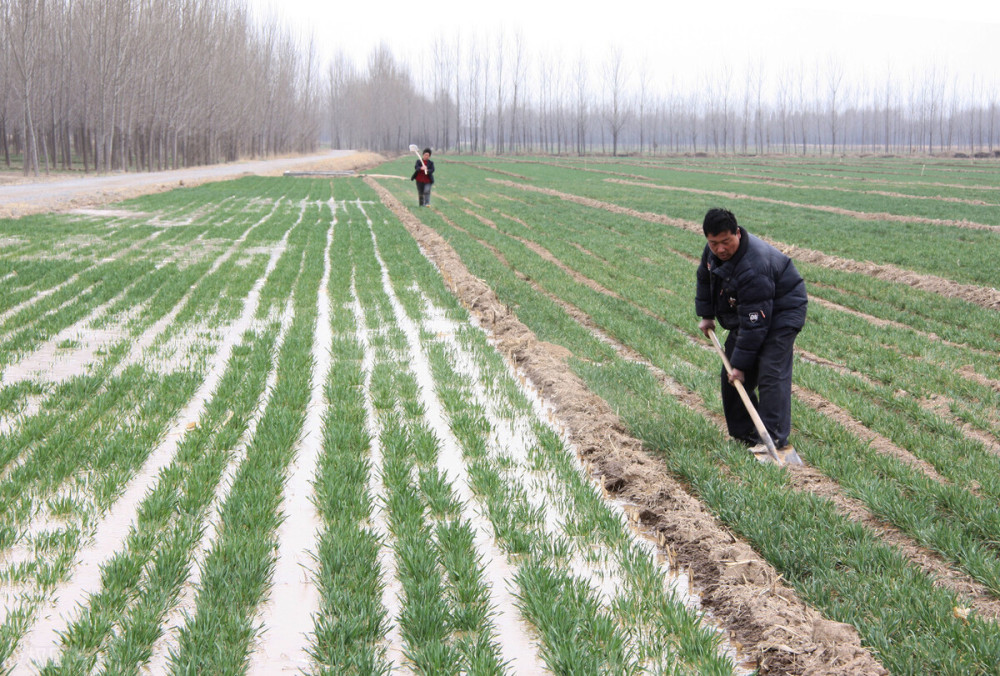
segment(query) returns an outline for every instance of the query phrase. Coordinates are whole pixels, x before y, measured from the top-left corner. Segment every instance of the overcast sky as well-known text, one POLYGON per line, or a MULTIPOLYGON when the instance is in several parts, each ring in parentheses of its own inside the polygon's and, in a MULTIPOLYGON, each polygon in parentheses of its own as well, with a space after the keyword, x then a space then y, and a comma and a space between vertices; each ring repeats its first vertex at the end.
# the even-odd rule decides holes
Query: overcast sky
POLYGON ((247 0, 261 16, 274 16, 291 31, 306 38, 312 31, 324 60, 339 47, 362 66, 371 50, 383 41, 418 74, 435 38, 493 44, 500 31, 509 36, 520 30, 528 55, 559 54, 568 66, 575 64, 583 52, 593 65, 605 62, 612 47, 620 47, 634 74, 645 59, 651 74, 659 78, 677 77, 681 82, 696 73, 715 72, 724 62, 740 74, 749 62, 761 63, 765 72, 772 75, 785 67, 808 67, 836 60, 853 79, 865 72, 874 83, 884 81, 888 69, 901 76, 929 70, 932 66, 968 81, 974 72, 978 80, 1000 85, 1000 4, 994 0, 839 0, 835 3, 779 0, 705 0, 661 1, 613 0, 595 5, 590 2, 571 4, 549 0, 511 0, 477 3, 466 0, 247 0))

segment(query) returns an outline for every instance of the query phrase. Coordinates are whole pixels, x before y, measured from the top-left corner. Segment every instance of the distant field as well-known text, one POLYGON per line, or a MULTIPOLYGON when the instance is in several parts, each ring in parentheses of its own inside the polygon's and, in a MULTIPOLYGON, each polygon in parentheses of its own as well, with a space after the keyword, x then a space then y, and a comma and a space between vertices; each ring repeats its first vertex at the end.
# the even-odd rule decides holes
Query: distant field
POLYGON ((430 208, 419 208, 410 175, 413 157, 383 164, 363 179, 244 178, 128 200, 83 214, 39 215, 0 222, 0 670, 54 673, 512 673, 993 673, 1000 659, 1000 378, 1000 166, 990 160, 441 158, 430 208), (809 320, 796 345, 793 439, 805 468, 762 466, 725 436, 718 393, 718 358, 697 330, 692 298, 703 214, 712 205, 731 208, 745 227, 792 255, 810 291, 809 320))

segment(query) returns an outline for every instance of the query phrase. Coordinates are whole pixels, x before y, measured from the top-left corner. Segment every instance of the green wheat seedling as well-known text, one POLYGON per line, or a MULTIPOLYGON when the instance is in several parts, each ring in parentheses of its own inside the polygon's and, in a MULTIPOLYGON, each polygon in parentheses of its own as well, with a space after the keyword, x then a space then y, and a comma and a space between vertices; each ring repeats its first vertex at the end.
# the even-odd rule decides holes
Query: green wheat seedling
MULTIPOLYGON (((699 251, 700 245, 697 240, 697 236, 689 233, 688 237, 691 243, 682 247, 688 251, 699 251)), ((656 251, 646 254, 649 250, 644 240, 641 244, 637 242, 636 246, 634 247, 637 251, 642 250, 645 255, 641 256, 644 258, 650 255, 656 258, 656 251)), ((588 239, 583 241, 589 248, 593 249, 593 241, 592 237, 593 229, 588 232, 588 239)), ((538 215, 537 212, 532 212, 531 217, 532 221, 536 221, 542 218, 549 218, 543 215, 538 215)), ((544 228, 537 228, 536 232, 541 233, 545 233, 549 232, 547 221, 544 228)), ((642 236, 645 238, 648 237, 648 224, 643 230, 642 236)), ((574 222, 577 223, 587 219, 582 218, 578 220, 574 218, 574 222)), ((631 258, 634 260, 637 254, 632 254, 631 258)), ((619 230, 623 229, 616 225, 614 227, 619 230)), ((690 277, 687 278, 686 284, 689 284, 690 277)), ((563 225, 558 227, 565 230, 563 225)), ((621 234, 628 234, 626 231, 621 234)), ((666 235, 673 233, 663 233, 666 235)), ((612 288, 622 288, 620 286, 612 288)))
MULTIPOLYGON (((475 673, 496 673, 501 669, 488 611, 489 598, 482 581, 482 563, 472 544, 472 532, 468 524, 452 520, 462 509, 449 482, 433 463, 438 456, 436 435, 423 423, 424 411, 414 374, 399 365, 392 380, 391 393, 401 402, 382 415, 381 445, 383 450, 382 476, 386 491, 385 501, 389 530, 395 538, 394 548, 405 600, 399 619, 400 632, 406 647, 404 655, 417 669, 433 672, 456 669, 460 663, 475 673), (424 468, 417 470, 418 457, 424 468), (440 578, 442 567, 447 578, 440 578), (461 533, 460 541, 452 541, 461 533), (436 518, 437 527, 430 525, 436 518)), ((394 353, 410 349, 407 339, 399 330, 389 329, 399 337, 390 341, 394 353)), ((372 275, 369 288, 374 292, 380 276, 372 275)))
POLYGON ((107 264, 82 274, 77 282, 13 315, 0 327, 0 331, 7 331, 7 336, 0 344, 0 364, 11 364, 17 358, 88 315, 96 308, 120 294, 124 288, 152 270, 152 265, 129 265, 121 261, 107 264))
MULTIPOLYGON (((945 344, 925 334, 921 334, 904 327, 889 326, 879 327, 863 318, 821 307, 814 310, 811 316, 829 337, 821 343, 812 338, 803 346, 812 351, 818 349, 818 353, 887 385, 905 388, 918 398, 940 393, 961 399, 987 403, 995 408, 1000 408, 1000 395, 988 385, 978 383, 967 378, 960 371, 970 364, 982 361, 982 353, 959 345, 945 344), (898 368, 905 362, 907 369, 898 368)), ((975 368, 989 374, 1000 374, 995 364, 984 363, 975 368)))
POLYGON ((187 575, 193 550, 201 536, 204 516, 224 467, 243 431, 262 390, 274 336, 274 330, 268 336, 248 336, 244 347, 236 347, 214 398, 208 404, 199 425, 190 431, 178 448, 173 463, 161 472, 155 487, 140 505, 124 550, 103 567, 102 589, 91 596, 84 614, 63 633, 61 665, 92 665, 103 655, 104 669, 133 671, 149 659, 153 642, 160 636, 164 616, 171 608, 187 575), (107 623, 95 622, 99 617, 110 618, 107 623), (123 576, 121 570, 134 571, 123 576), (111 635, 112 625, 118 629, 111 635))
MULTIPOLYGON (((104 493, 99 487, 113 485, 115 476, 98 477, 104 471, 114 472, 123 452, 128 454, 150 440, 141 436, 161 434, 161 428, 151 424, 152 420, 162 421, 170 416, 193 390, 196 374, 189 373, 158 379, 134 367, 106 384, 106 389, 80 414, 68 419, 68 424, 57 427, 36 445, 29 444, 30 454, 0 482, 0 504, 15 511, 34 511, 20 509, 14 506, 47 498, 72 476, 93 473, 98 482, 93 487, 104 493), (106 439, 102 447, 89 443, 88 434, 106 439), (133 417, 135 424, 127 425, 121 421, 133 417)), ((24 434, 14 437, 26 442, 24 434)), ((133 463, 135 456, 130 456, 129 465, 133 463)), ((59 420, 45 420, 55 424, 59 420)), ((101 386, 92 381, 91 386, 101 386)))
MULTIPOLYGON (((316 501, 324 526, 318 549, 319 572, 317 578, 322 600, 315 626, 315 643, 311 653, 323 673, 343 673, 354 670, 365 673, 385 674, 389 672, 382 641, 387 631, 387 620, 381 603, 382 583, 378 561, 379 539, 366 524, 371 520, 372 507, 367 493, 370 443, 363 400, 362 346, 349 335, 354 323, 348 318, 340 318, 343 330, 334 338, 333 363, 325 393, 330 406, 324 421, 324 453, 320 462, 316 487, 316 501)), ((346 288, 342 283, 333 299, 350 293, 349 279, 346 288)))
MULTIPOLYGON (((841 255, 857 260, 871 260, 873 251, 878 251, 883 234, 877 224, 843 215, 806 210, 792 206, 733 199, 731 203, 745 222, 754 224, 754 231, 785 242, 841 255)), ((626 186, 565 169, 519 164, 514 171, 533 177, 547 187, 624 206, 644 212, 665 213, 699 223, 707 208, 725 199, 722 195, 694 195, 690 193, 659 190, 649 185, 626 186)), ((891 262, 908 268, 960 279, 969 283, 990 285, 985 274, 989 264, 983 260, 983 247, 989 247, 990 232, 960 230, 961 237, 954 236, 955 228, 913 223, 906 226, 913 237, 904 251, 893 251, 891 262), (961 271, 945 261, 963 260, 961 271)), ((703 174, 672 174, 668 182, 676 184, 687 176, 697 181, 695 189, 706 189, 703 174)), ((508 189, 522 199, 527 196, 523 191, 508 189)), ((948 213, 953 216, 961 212, 949 206, 948 213)), ((535 204, 543 199, 532 195, 529 200, 535 204)), ((876 262, 886 261, 883 256, 875 256, 876 262)), ((997 222, 995 213, 986 221, 997 222)))
POLYGON ((105 382, 112 370, 126 353, 126 346, 120 343, 109 348, 87 374, 75 376, 58 385, 42 384, 27 381, 1 388, 0 392, 8 392, 16 399, 20 398, 18 393, 24 391, 37 392, 41 399, 37 411, 23 417, 4 434, 0 434, 0 477, 5 477, 11 470, 11 461, 18 457, 22 460, 28 456, 34 446, 44 440, 50 432, 74 417, 81 410, 90 403, 92 398, 103 391, 105 382))
POLYGON ((14 419, 26 409, 28 400, 33 397, 40 397, 45 393, 47 388, 38 382, 28 380, 22 381, 0 388, 0 418, 14 419))
POLYGON ((233 319, 239 314, 240 306, 232 307, 232 300, 245 298, 253 284, 262 274, 267 261, 265 256, 255 256, 253 265, 247 270, 231 257, 199 283, 176 318, 174 326, 179 328, 185 325, 205 323, 210 325, 233 319))
POLYGON ((382 479, 385 491, 385 508, 389 531, 393 536, 396 565, 404 595, 403 603, 398 620, 401 635, 405 643, 407 659, 419 669, 451 671, 458 667, 458 655, 448 640, 449 612, 444 600, 441 575, 432 543, 432 535, 424 516, 425 506, 413 478, 415 469, 409 449, 407 432, 402 420, 393 412, 381 417, 380 441, 383 452, 382 479))
POLYGON ((441 234, 446 237, 475 275, 487 281, 490 285, 510 307, 516 307, 520 319, 536 327, 538 339, 564 345, 583 358, 601 361, 609 357, 612 351, 606 346, 595 347, 586 330, 573 321, 555 302, 537 293, 528 282, 518 278, 510 269, 502 264, 491 251, 462 231, 443 223, 437 226, 441 234))
POLYGON ((286 237, 281 255, 275 267, 261 291, 260 299, 256 319, 265 319, 273 314, 281 312, 291 294, 302 267, 309 233, 307 229, 294 227, 286 231, 286 237))
POLYGON ((880 319, 896 321, 923 332, 975 349, 996 351, 1000 346, 1000 337, 995 327, 995 316, 989 309, 972 306, 969 303, 867 276, 833 270, 810 264, 799 264, 801 271, 808 277, 810 294, 880 319))
POLYGON ((224 671, 237 668, 245 661, 252 641, 258 630, 253 624, 253 613, 264 597, 274 564, 274 539, 279 519, 278 510, 287 467, 304 420, 311 370, 311 343, 316 314, 315 300, 323 270, 321 237, 326 233, 317 228, 311 234, 301 275, 297 281, 294 296, 295 316, 279 355, 277 384, 220 514, 219 536, 204 561, 196 607, 179 634, 177 648, 171 652, 172 669, 179 671, 196 668, 224 671))
MULTIPOLYGON (((478 560, 454 485, 438 466, 441 434, 454 434, 463 450, 469 484, 507 558, 525 572, 520 581, 551 596, 521 601, 538 605, 537 623, 556 630, 541 642, 549 664, 585 664, 615 672, 633 669, 714 672, 698 651, 718 660, 718 646, 682 629, 695 614, 676 608, 647 552, 634 546, 617 512, 600 512, 602 500, 543 428, 524 424, 535 415, 503 361, 475 329, 441 329, 441 318, 469 322, 437 271, 371 189, 355 182, 249 178, 143 198, 124 207, 151 214, 145 223, 136 218, 34 217, 13 222, 0 261, 0 361, 12 362, 101 310, 100 329, 123 324, 133 339, 165 317, 191 328, 191 342, 163 340, 192 362, 172 380, 137 370, 108 368, 124 359, 122 345, 110 345, 88 375, 58 386, 37 381, 0 391, 0 505, 0 544, 10 558, 0 569, 0 579, 22 591, 0 629, 7 655, 53 589, 63 583, 93 520, 112 502, 154 442, 157 424, 195 384, 219 338, 211 334, 234 317, 272 256, 282 255, 261 291, 258 320, 275 321, 294 295, 296 321, 315 321, 315 290, 302 290, 319 279, 313 223, 338 219, 330 283, 332 317, 346 374, 326 388, 331 413, 323 422, 345 452, 323 469, 324 532, 316 553, 327 611, 317 616, 316 671, 389 671, 379 555, 411 526, 420 538, 405 542, 408 665, 430 670, 500 671, 477 585, 478 560), (376 432, 402 428, 380 474, 395 488, 393 538, 376 538, 364 449, 374 438, 358 408, 363 359, 379 370, 376 432), (431 364, 435 394, 448 413, 448 430, 433 430, 412 372, 403 318, 421 326, 420 348, 453 370, 431 364), (603 582, 573 575, 580 564, 622 582, 614 599, 597 592, 603 582), (523 454, 497 450, 513 434, 536 438, 523 454), (366 318, 369 353, 354 338, 356 316, 366 318), (89 450, 64 433, 71 428, 77 437, 108 440, 89 450), (568 626, 588 628, 591 637, 560 637, 568 626), (465 384, 472 361, 481 372, 473 388, 465 384), (121 388, 154 394, 150 404, 121 388), (383 290, 383 264, 396 301, 383 290)), ((663 377, 681 384, 718 413, 717 359, 694 329, 689 298, 694 266, 704 242, 700 232, 490 182, 499 174, 454 163, 437 206, 415 215, 448 239, 465 262, 538 337, 571 350, 567 362, 728 526, 752 543, 807 600, 831 618, 852 622, 893 672, 987 673, 1000 653, 986 623, 972 613, 967 623, 951 613, 965 601, 939 588, 873 532, 839 516, 829 503, 791 489, 787 477, 725 443, 714 424, 663 394, 663 377), (637 353, 652 367, 626 364, 590 328, 637 353)), ((989 446, 969 437, 963 424, 997 437, 1000 332, 990 309, 862 274, 803 263, 810 294, 842 307, 812 303, 795 382, 935 469, 933 479, 900 460, 877 453, 831 418, 795 401, 796 444, 805 458, 873 512, 997 593, 997 467, 989 446)), ((726 193, 738 193, 733 207, 754 233, 844 258, 884 262, 978 286, 988 296, 995 233, 926 223, 895 224, 803 209, 808 205, 997 224, 995 172, 977 165, 972 173, 929 160, 927 176, 902 160, 845 161, 833 171, 822 159, 781 163, 734 160, 739 172, 710 158, 643 158, 584 165, 570 158, 524 161, 501 158, 476 162, 531 177, 528 183, 694 224, 726 193), (680 191, 608 181, 627 172, 680 191), (896 248, 877 244, 902 228, 910 235, 896 248)), ((158 493, 136 518, 142 529, 109 563, 108 580, 57 666, 65 670, 128 670, 140 662, 180 579, 200 530, 185 526, 205 498, 215 465, 196 463, 160 479, 186 492, 179 502, 158 493)), ((208 573, 202 594, 225 608, 223 578, 260 599, 245 580, 268 570, 267 516, 249 547, 234 529, 226 537, 232 560, 208 573)), ((254 635, 252 602, 227 615, 194 611, 205 637, 197 650, 175 649, 177 671, 226 651, 238 665, 248 642, 208 628, 217 617, 254 635)), ((404 185, 388 188, 413 201, 404 185)))
POLYGON ((720 635, 704 626, 669 589, 670 582, 652 559, 649 546, 642 547, 626 535, 628 527, 618 515, 612 513, 589 479, 583 476, 559 438, 551 429, 536 422, 535 432, 539 447, 559 479, 558 485, 564 490, 586 531, 595 535, 595 542, 604 546, 622 570, 621 579, 625 592, 614 601, 614 613, 634 638, 640 654, 640 661, 651 661, 683 673, 682 663, 702 673, 732 673, 732 663, 720 653, 720 635))
POLYGON ((482 580, 482 565, 475 551, 469 526, 459 521, 440 521, 435 530, 430 527, 428 518, 446 519, 460 511, 449 484, 433 469, 420 471, 417 481, 413 479, 415 469, 406 434, 398 421, 388 419, 383 430, 384 465, 383 477, 388 493, 386 504, 405 598, 399 621, 402 636, 407 646, 406 655, 416 668, 433 672, 456 669, 460 663, 480 665, 475 673, 496 673, 498 667, 489 614, 489 599, 482 580), (445 571, 448 583, 441 578, 441 568, 445 571), (492 665, 483 672, 482 664, 492 665))
MULTIPOLYGON (((624 591, 612 602, 613 611, 621 625, 627 628, 641 663, 672 664, 676 670, 679 664, 688 664, 704 673, 731 673, 732 662, 719 651, 719 634, 701 625, 698 617, 668 590, 670 585, 663 572, 651 562, 650 547, 640 548, 625 533, 627 529, 621 518, 610 511, 591 483, 570 460, 570 456, 555 433, 536 420, 533 424, 533 435, 538 441, 528 452, 529 468, 537 472, 554 471, 552 480, 545 482, 548 503, 560 506, 566 517, 564 524, 566 535, 572 535, 574 526, 578 532, 576 548, 592 543, 584 552, 584 558, 594 560, 598 572, 609 564, 619 568, 624 591), (632 614, 625 613, 622 609, 632 609, 632 614)), ((496 377, 513 381, 505 370, 496 377)))
MULTIPOLYGON (((109 430, 103 435, 100 421, 90 432, 107 438, 99 449, 90 443, 87 434, 75 439, 58 434, 42 444, 0 484, 0 490, 7 491, 3 499, 5 518, 25 528, 20 535, 28 540, 21 545, 35 550, 35 563, 24 583, 49 592, 59 583, 65 580, 79 545, 80 531, 90 532, 94 523, 108 508, 137 470, 162 434, 166 425, 193 392, 195 380, 189 375, 184 378, 150 379, 145 390, 136 387, 137 381, 128 377, 119 381, 125 391, 143 391, 148 398, 138 409, 136 422, 126 427, 115 424, 116 431, 109 430), (78 517, 66 520, 55 532, 31 534, 27 524, 49 497, 72 476, 84 483, 86 500, 78 505, 78 517), (55 546, 45 546, 46 538, 55 546)), ((14 642, 0 648, 4 661, 9 656, 20 637, 16 636, 14 642)), ((103 415, 114 416, 116 411, 106 409, 103 415)), ((114 394, 110 394, 106 404, 114 402, 114 394)))
MULTIPOLYGON (((437 353, 435 361, 436 369, 443 375, 447 373, 448 365, 450 360, 448 357, 447 353, 442 350, 437 353)), ((503 512, 508 512, 511 510, 499 510, 491 515, 493 516, 500 517, 496 520, 503 520, 503 512)), ((525 520, 539 524, 542 522, 542 518, 540 514, 531 519, 525 520)), ((550 663, 559 659, 559 658, 554 655, 549 656, 550 663)), ((545 618, 541 617, 536 618, 536 622, 545 623, 545 618)), ((464 435, 457 433, 461 439, 464 435)), ((596 606, 592 610, 597 613, 596 606)), ((508 522, 508 528, 512 525, 508 522)), ((450 380, 454 381, 454 376, 450 380)), ((531 612, 529 605, 529 612, 531 612)))

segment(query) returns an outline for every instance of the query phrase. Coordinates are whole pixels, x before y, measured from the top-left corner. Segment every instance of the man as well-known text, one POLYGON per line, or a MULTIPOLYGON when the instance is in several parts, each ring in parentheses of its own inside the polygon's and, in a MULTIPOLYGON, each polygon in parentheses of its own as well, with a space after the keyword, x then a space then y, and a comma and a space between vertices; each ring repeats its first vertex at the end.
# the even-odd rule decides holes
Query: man
POLYGON ((434 182, 434 163, 430 160, 431 152, 430 148, 425 148, 422 153, 422 158, 415 163, 415 170, 410 179, 416 181, 418 193, 419 206, 430 206, 431 187, 434 182))
POLYGON ((722 398, 729 434, 759 453, 765 451, 752 420, 732 383, 737 379, 743 383, 777 449, 794 450, 788 443, 791 426, 791 393, 793 344, 805 321, 807 296, 803 279, 788 256, 748 233, 729 210, 714 208, 707 212, 703 222, 703 231, 707 241, 697 272, 696 313, 701 319, 699 329, 706 335, 715 328, 715 320, 730 332, 725 343, 725 352, 733 367, 732 375, 722 370, 722 398))

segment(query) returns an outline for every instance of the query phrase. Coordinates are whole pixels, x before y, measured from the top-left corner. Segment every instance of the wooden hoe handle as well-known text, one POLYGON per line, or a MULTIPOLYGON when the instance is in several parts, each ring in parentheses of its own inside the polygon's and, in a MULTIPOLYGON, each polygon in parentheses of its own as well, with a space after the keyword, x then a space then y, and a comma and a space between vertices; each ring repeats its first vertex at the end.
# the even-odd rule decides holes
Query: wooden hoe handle
MULTIPOLYGON (((752 419, 758 434, 765 445, 769 454, 778 465, 785 464, 779 457, 773 441, 751 401, 742 382, 734 379, 733 384, 737 390, 746 408, 752 419)), ((709 329, 708 333, 716 349, 723 361, 727 373, 731 375, 733 370, 731 365, 717 336, 713 330, 709 329)))

